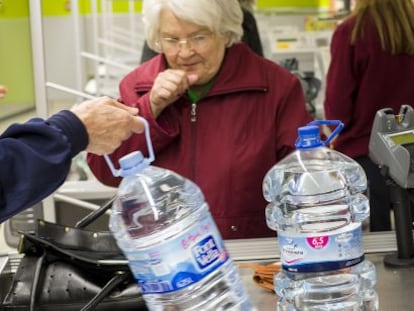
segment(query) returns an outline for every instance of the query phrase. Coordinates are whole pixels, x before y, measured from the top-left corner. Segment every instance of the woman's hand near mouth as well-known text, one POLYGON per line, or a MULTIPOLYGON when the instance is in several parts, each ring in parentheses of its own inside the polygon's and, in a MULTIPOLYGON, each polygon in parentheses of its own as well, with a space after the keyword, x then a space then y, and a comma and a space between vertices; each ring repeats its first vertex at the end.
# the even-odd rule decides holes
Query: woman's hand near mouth
POLYGON ((151 110, 154 118, 157 118, 162 111, 168 106, 174 102, 192 85, 198 80, 198 76, 195 74, 188 74, 185 70, 171 69, 167 69, 159 74, 155 80, 152 88, 150 92, 150 96, 151 110))

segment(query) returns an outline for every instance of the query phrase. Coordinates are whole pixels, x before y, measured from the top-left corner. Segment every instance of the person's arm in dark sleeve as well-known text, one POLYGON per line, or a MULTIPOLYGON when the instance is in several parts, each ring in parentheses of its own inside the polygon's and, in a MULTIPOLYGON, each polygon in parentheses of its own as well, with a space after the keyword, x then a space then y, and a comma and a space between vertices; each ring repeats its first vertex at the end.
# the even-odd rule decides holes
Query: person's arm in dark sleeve
POLYGON ((89 142, 86 128, 78 117, 70 111, 62 111, 45 120, 37 118, 32 119, 23 124, 15 124, 9 127, 0 137, 0 223, 21 211, 34 205, 55 191, 64 181, 70 169, 72 157, 86 148, 89 142))

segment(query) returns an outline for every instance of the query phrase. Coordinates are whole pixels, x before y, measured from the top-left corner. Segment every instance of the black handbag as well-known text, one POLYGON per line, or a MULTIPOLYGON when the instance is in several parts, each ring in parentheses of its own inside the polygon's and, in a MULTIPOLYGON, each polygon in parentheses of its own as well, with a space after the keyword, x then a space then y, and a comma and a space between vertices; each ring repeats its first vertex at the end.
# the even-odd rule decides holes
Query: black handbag
POLYGON ((0 306, 0 310, 19 310, 42 311, 46 310, 61 311, 83 311, 96 310, 100 311, 127 310, 141 311, 148 310, 137 285, 129 269, 127 261, 118 247, 110 231, 96 232, 84 228, 105 212, 112 204, 114 197, 101 207, 85 217, 73 227, 38 220, 35 231, 29 233, 23 232, 18 251, 24 255, 18 267, 9 290, 0 306))

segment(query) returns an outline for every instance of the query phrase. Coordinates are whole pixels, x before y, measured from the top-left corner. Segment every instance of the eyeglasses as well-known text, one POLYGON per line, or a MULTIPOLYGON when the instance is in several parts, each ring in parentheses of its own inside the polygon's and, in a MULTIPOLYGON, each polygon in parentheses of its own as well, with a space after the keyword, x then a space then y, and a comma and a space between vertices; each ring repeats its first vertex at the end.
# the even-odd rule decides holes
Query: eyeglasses
POLYGON ((182 47, 185 43, 186 48, 200 50, 207 48, 211 42, 211 38, 213 33, 207 34, 200 34, 192 36, 187 38, 181 39, 169 37, 162 37, 160 38, 162 50, 166 53, 177 53, 182 47))

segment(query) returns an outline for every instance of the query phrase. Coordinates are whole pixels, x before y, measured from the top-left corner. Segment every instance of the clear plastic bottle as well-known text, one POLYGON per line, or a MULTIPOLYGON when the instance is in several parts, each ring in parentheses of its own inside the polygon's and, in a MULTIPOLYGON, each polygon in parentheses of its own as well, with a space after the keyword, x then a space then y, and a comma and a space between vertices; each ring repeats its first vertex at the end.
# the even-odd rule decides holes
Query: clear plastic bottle
POLYGON ((376 273, 374 265, 364 259, 361 222, 369 217, 369 200, 363 193, 366 189, 367 183, 365 172, 359 164, 352 159, 325 146, 339 133, 343 126, 339 121, 315 121, 298 130, 299 137, 296 143, 297 150, 286 157, 270 169, 264 178, 263 185, 264 197, 269 203, 266 209, 266 219, 268 227, 277 230, 283 270, 274 276, 275 290, 279 297, 278 310, 286 311, 303 310, 333 310, 350 311, 358 310, 371 311, 378 310, 378 298, 374 287, 376 283, 376 273), (320 140, 320 128, 321 124, 339 125, 326 141, 320 140))
MULTIPOLYGON (((128 259, 130 268, 140 287, 149 310, 156 311, 166 310, 171 311, 215 311, 220 310, 249 311, 256 310, 252 303, 242 282, 237 268, 226 250, 223 240, 210 213, 209 208, 199 187, 189 180, 169 170, 149 165, 154 157, 148 134, 147 137, 151 158, 145 159, 139 151, 130 154, 120 159, 120 170, 116 171, 107 156, 106 159, 114 175, 124 177, 119 187, 110 218, 110 227, 120 247, 128 259)), ((148 127, 145 121, 147 132, 148 127)))

